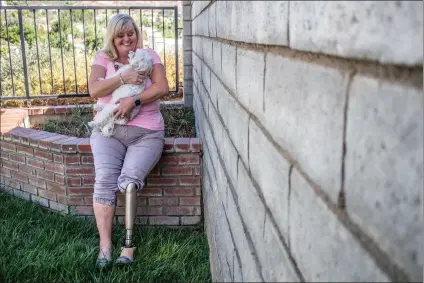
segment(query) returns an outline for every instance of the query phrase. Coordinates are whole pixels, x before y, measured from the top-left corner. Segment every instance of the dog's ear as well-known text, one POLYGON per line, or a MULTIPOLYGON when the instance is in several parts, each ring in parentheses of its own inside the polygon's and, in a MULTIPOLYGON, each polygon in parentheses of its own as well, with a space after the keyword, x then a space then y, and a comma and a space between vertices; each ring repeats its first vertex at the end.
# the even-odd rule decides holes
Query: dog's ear
POLYGON ((135 53, 133 51, 129 51, 129 52, 128 56, 130 60, 135 56, 135 53))

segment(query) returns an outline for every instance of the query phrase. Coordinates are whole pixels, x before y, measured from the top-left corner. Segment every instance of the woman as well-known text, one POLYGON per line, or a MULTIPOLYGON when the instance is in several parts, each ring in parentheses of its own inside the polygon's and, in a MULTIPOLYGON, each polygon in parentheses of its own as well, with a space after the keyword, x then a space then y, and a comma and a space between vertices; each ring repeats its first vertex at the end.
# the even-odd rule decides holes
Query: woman
MULTIPOLYGON (((141 102, 141 108, 138 114, 125 125, 115 125, 114 135, 109 138, 103 136, 99 130, 93 130, 90 140, 94 160, 95 172, 95 181, 93 199, 93 207, 100 239, 97 263, 97 268, 103 268, 111 263, 112 233, 112 226, 116 203, 116 194, 118 190, 125 191, 128 186, 134 185, 135 190, 140 190, 144 185, 143 181, 161 157, 164 143, 164 121, 159 109, 159 98, 168 93, 168 84, 164 68, 159 57, 153 49, 146 49, 152 57, 153 69, 150 77, 146 77, 142 72, 130 70, 112 78, 104 79, 115 73, 119 64, 128 64, 128 53, 142 47, 142 39, 140 31, 132 17, 126 14, 118 14, 113 17, 108 24, 104 49, 96 53, 91 69, 88 88, 91 96, 97 98, 100 105, 108 102, 113 91, 123 84, 140 84, 142 80, 146 81, 145 90, 137 96, 121 99, 114 113, 117 117, 130 117, 131 110, 141 102)), ((134 248, 123 247, 118 263, 131 263, 134 258, 134 248)))

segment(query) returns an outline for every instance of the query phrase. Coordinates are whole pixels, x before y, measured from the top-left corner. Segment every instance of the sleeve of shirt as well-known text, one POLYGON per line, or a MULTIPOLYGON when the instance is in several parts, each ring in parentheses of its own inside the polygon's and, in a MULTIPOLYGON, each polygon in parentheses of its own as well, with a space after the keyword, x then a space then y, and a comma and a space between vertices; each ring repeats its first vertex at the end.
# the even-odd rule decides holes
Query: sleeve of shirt
POLYGON ((109 62, 110 61, 107 56, 105 52, 101 51, 98 51, 95 55, 92 65, 99 65, 107 69, 107 65, 109 62))
POLYGON ((151 48, 147 48, 147 52, 148 51, 152 58, 152 62, 153 66, 155 64, 162 64, 161 60, 157 53, 152 49, 151 48))

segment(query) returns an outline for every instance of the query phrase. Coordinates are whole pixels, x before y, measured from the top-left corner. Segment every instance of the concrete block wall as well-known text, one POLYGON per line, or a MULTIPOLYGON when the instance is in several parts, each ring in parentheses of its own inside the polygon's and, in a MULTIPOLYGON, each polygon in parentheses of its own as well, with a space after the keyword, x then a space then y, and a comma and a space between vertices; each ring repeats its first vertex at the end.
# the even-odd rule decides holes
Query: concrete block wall
POLYGON ((183 8, 190 15, 192 39, 193 106, 196 114, 196 125, 203 148, 203 194, 205 225, 209 240, 213 281, 352 281, 423 281, 422 223, 423 157, 423 2, 273 1, 185 1, 183 8))

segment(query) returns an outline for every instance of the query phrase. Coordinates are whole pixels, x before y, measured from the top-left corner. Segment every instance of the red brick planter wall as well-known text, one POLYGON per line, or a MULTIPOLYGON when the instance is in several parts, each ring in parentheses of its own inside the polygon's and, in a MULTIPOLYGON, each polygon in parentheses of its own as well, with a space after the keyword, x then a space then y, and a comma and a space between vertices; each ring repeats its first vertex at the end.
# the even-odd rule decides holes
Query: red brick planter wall
MULTIPOLYGON (((75 214, 87 218, 93 218, 92 199, 94 176, 93 158, 88 138, 77 138, 25 128, 16 128, 1 135, 1 183, 5 189, 14 195, 32 201, 50 209, 68 214, 75 214)), ((202 212, 201 203, 201 146, 198 138, 167 138, 161 160, 145 180, 146 186, 138 195, 137 224, 150 225, 192 226, 200 224, 202 212)), ((118 202, 116 212, 117 221, 123 223, 125 209, 124 208, 125 195, 118 193, 118 202)))

